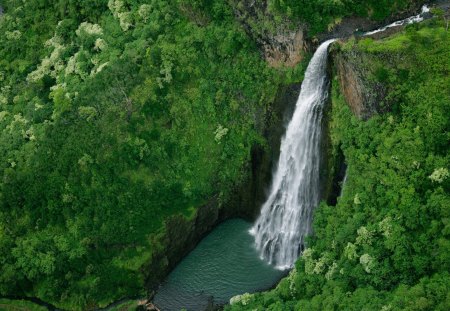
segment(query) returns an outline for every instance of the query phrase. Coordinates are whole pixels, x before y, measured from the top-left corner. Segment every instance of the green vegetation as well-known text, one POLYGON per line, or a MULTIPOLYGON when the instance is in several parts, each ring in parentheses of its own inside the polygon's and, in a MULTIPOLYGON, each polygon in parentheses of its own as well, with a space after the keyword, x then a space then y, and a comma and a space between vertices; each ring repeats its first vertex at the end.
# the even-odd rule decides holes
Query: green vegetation
MULTIPOLYGON (((6 13, 0 17, 0 255, 0 296, 14 295, 35 297, 65 309, 86 310, 106 305, 120 298, 145 294, 143 266, 151 267, 152 254, 163 248, 164 220, 173 215, 192 217, 197 208, 216 195, 222 203, 246 175, 252 145, 267 145, 262 135, 277 88, 282 83, 300 80, 303 67, 272 69, 262 60, 258 48, 235 19, 231 2, 216 0, 32 0, 2 0, 0 4, 6 13)), ((374 65, 373 78, 388 84, 391 113, 363 122, 353 118, 335 87, 333 102, 333 138, 336 145, 342 145, 350 168, 347 188, 336 207, 323 205, 318 209, 311 248, 298 263, 296 271, 272 292, 245 297, 246 306, 280 310, 301 307, 309 310, 336 307, 359 309, 369 301, 376 308, 395 309, 414 304, 430 309, 448 309, 449 255, 448 174, 448 76, 449 42, 447 32, 440 26, 417 29, 410 27, 406 33, 386 41, 362 40, 348 47, 365 53, 374 65)), ((310 35, 323 30, 344 16, 359 15, 379 20, 418 1, 273 1, 269 3, 274 12, 309 24, 310 35)), ((11 309, 35 309, 27 302, 0 300, 0 309, 9 304, 11 309)), ((245 307, 237 302, 232 309, 245 307)))
POLYGON ((265 143, 261 135, 269 106, 284 73, 270 69, 260 57, 257 48, 235 21, 231 8, 223 1, 98 0, 94 1, 49 0, 29 1, 10 0, 1 2, 6 13, 0 18, 0 153, 0 295, 34 296, 66 309, 86 309, 105 305, 119 298, 144 293, 143 277, 139 269, 150 260, 153 251, 158 247, 153 236, 162 233, 164 220, 174 214, 192 215, 196 208, 216 194, 223 201, 244 176, 252 145, 265 143))
POLYGON ((9 311, 44 311, 48 309, 28 301, 22 300, 21 300, 0 299, 0 310, 9 311))
POLYGON ((138 306, 138 301, 129 301, 122 303, 109 309, 111 311, 121 311, 136 310, 138 306))
POLYGON ((320 0, 316 1, 306 0, 269 0, 269 4, 273 11, 277 12, 294 20, 299 20, 305 22, 308 26, 310 36, 326 30, 330 30, 334 25, 339 23, 343 17, 356 16, 367 17, 373 20, 381 21, 395 13, 402 11, 409 8, 418 3, 423 3, 423 1, 413 0, 367 0, 363 1, 347 0, 320 0))
POLYGON ((389 92, 385 103, 391 112, 362 121, 354 117, 339 90, 337 77, 333 81, 332 112, 332 139, 335 146, 341 146, 348 165, 348 176, 343 193, 336 206, 321 205, 315 212, 314 227, 315 234, 293 272, 272 291, 242 297, 226 310, 450 310, 450 197, 448 192, 450 184, 449 164, 450 157, 448 144, 450 105, 449 91, 450 47, 449 35, 441 22, 432 21, 428 26, 411 25, 406 31, 391 38, 377 41, 371 39, 351 40, 342 47, 343 52, 357 53, 371 69, 366 76, 385 84, 389 92))

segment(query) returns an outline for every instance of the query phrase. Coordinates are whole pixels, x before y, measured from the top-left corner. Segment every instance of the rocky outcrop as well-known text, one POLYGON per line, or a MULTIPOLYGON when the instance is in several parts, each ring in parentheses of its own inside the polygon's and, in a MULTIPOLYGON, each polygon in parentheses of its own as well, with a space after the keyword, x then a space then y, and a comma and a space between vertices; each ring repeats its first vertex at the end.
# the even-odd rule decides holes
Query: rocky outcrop
POLYGON ((387 90, 383 83, 377 80, 372 73, 374 69, 369 67, 373 62, 367 60, 367 56, 362 52, 355 48, 343 50, 339 42, 332 46, 330 53, 330 57, 334 66, 339 82, 340 91, 344 96, 346 101, 355 115, 361 119, 366 120, 376 113, 382 113, 388 108, 384 100, 387 94, 387 90))
MULTIPOLYGON (((358 117, 364 120, 369 118, 376 113, 383 113, 387 111, 391 108, 391 104, 387 98, 388 91, 385 84, 386 79, 389 74, 386 64, 390 64, 391 70, 397 70, 395 65, 401 61, 402 54, 385 52, 370 53, 359 47, 354 43, 367 38, 375 40, 383 39, 403 30, 406 25, 399 25, 364 37, 358 36, 335 42, 330 48, 330 62, 333 66, 338 79, 340 90, 353 113, 358 117), (353 39, 353 44, 347 42, 353 39), (383 59, 383 65, 379 62, 383 59)), ((409 9, 391 16, 385 23, 411 16, 418 13, 418 10, 423 1, 416 1, 409 9)), ((450 8, 450 1, 446 0, 441 0, 431 4, 430 8, 442 10, 443 16, 449 12, 450 8)), ((433 13, 425 13, 421 16, 426 19, 433 17, 433 13)), ((364 31, 368 30, 369 25, 374 23, 366 20, 364 31)))
POLYGON ((304 35, 304 27, 298 23, 278 17, 276 19, 269 9, 266 0, 261 1, 249 0, 229 0, 234 11, 236 18, 240 22, 247 33, 260 47, 260 51, 270 66, 275 67, 285 66, 289 67, 293 67, 299 63, 302 59, 306 46, 304 35))
POLYGON ((369 95, 365 90, 363 78, 359 69, 353 65, 346 56, 342 55, 335 58, 341 91, 354 114, 361 118, 366 119, 372 115, 375 112, 373 108, 374 106, 369 104, 369 95))
POLYGON ((159 311, 161 310, 152 303, 146 300, 140 300, 136 309, 138 311, 159 311))
POLYGON ((303 58, 305 46, 304 35, 302 29, 298 29, 297 31, 282 31, 274 35, 269 37, 263 45, 264 57, 271 67, 281 67, 279 66, 293 67, 299 63, 303 58))
MULTIPOLYGON (((326 104, 325 104, 322 121, 322 134, 320 156, 320 160, 321 162, 319 175, 320 193, 320 199, 327 202, 328 205, 332 206, 336 205, 337 199, 340 194, 343 180, 345 176, 346 168, 345 158, 341 149, 333 140, 331 135, 332 131, 331 117, 332 111, 332 100, 330 95, 326 104)), ((331 77, 331 66, 329 66, 329 72, 328 77, 331 77)))
POLYGON ((220 208, 217 199, 213 198, 207 203, 198 208, 193 216, 189 217, 182 215, 174 215, 165 220, 164 231, 159 234, 152 237, 153 252, 151 258, 146 264, 141 267, 141 271, 145 278, 146 287, 151 293, 170 271, 175 267, 177 263, 193 249, 205 234, 211 230, 219 221, 219 212, 220 208))

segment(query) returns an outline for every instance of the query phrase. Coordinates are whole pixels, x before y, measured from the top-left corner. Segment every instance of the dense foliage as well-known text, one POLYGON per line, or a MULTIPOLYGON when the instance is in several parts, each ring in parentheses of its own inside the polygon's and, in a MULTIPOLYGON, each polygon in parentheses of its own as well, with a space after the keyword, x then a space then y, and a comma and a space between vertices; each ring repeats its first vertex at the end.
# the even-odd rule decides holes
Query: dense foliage
POLYGON ((366 73, 367 77, 385 85, 389 92, 384 104, 391 112, 374 116, 367 121, 358 120, 350 110, 339 90, 337 78, 333 80, 332 115, 332 133, 335 146, 341 146, 348 165, 348 177, 336 206, 321 205, 315 212, 314 226, 315 234, 290 276, 282 281, 275 290, 265 293, 239 296, 229 310, 450 310, 450 228, 449 119, 450 111, 449 76, 450 42, 448 33, 443 26, 433 21, 429 26, 414 25, 407 28, 406 32, 380 41, 370 39, 352 40, 341 46, 342 53, 357 53, 371 70, 366 73))
POLYGON ((308 25, 311 35, 330 29, 334 25, 340 22, 343 17, 356 16, 367 17, 376 21, 380 21, 396 13, 409 8, 418 3, 423 3, 423 1, 413 0, 367 0, 363 1, 347 0, 320 0, 316 1, 306 0, 269 0, 269 4, 273 10, 289 17, 294 20, 300 20, 304 22, 308 25))
POLYGON ((231 8, 223 1, 206 2, 139 0, 53 1, 48 0, 30 1, 11 0, 2 2, 5 13, 0 20, 0 177, 0 295, 30 295, 69 309, 94 307, 143 291, 143 279, 138 269, 150 258, 154 246, 150 236, 162 230, 164 219, 169 215, 181 213, 187 216, 214 194, 224 198, 242 177, 253 143, 265 144, 260 135, 268 105, 274 96, 280 75, 267 67, 253 44, 234 20, 231 8))
MULTIPOLYGON (((191 216, 200 205, 214 195, 226 201, 228 193, 245 177, 251 146, 266 143, 261 135, 277 86, 301 72, 301 66, 291 71, 271 68, 262 60, 257 48, 233 16, 232 1, 208 0, 0 0, 4 13, 0 19, 0 295, 33 296, 67 309, 89 309, 144 292, 141 267, 149 262, 156 247, 154 236, 164 231, 164 219, 175 214, 191 216)), ((337 207, 321 206, 316 217, 316 236, 309 254, 299 261, 296 273, 271 293, 247 297, 249 305, 275 309, 300 307, 321 309, 339 303, 358 306, 372 299, 375 306, 396 306, 417 297, 419 303, 434 307, 440 303, 448 290, 448 221, 448 158, 446 144, 448 137, 448 106, 443 105, 448 83, 448 36, 440 27, 417 30, 382 43, 363 41, 351 47, 373 55, 374 77, 391 85, 392 114, 376 117, 365 123, 352 118, 342 99, 335 93, 333 113, 336 144, 342 144, 350 169, 347 187, 337 207), (378 55, 400 55, 389 62, 377 62, 378 55)), ((415 1, 273 1, 269 2, 273 10, 308 23, 312 34, 323 30, 343 17, 356 14, 380 20, 397 10, 402 10, 415 1)), ((18 307, 29 304, 18 301, 18 307)))
POLYGON ((37 305, 37 304, 30 302, 22 300, 21 300, 0 299, 0 310, 8 311, 17 310, 38 311, 44 311, 48 310, 46 307, 37 305))

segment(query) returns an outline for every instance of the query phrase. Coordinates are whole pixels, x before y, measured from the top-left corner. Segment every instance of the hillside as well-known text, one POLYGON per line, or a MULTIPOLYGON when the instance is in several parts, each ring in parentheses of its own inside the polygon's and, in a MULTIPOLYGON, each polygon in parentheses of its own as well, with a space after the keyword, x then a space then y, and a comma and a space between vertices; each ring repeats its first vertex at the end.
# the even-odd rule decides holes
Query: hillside
MULTIPOLYGON (((390 1, 258 1, 156 0, 34 1, 0 0, 0 291, 0 297, 32 297, 66 310, 92 310, 125 298, 147 296, 175 266, 217 223, 232 217, 254 218, 264 198, 277 157, 286 107, 297 89, 317 41, 350 18, 362 19, 367 30, 417 11, 423 1, 408 0, 390 1)), ((341 41, 332 47, 333 94, 330 109, 330 149, 333 155, 342 151, 349 169, 343 194, 335 207, 322 202, 314 221, 315 235, 293 274, 272 291, 255 295, 229 309, 251 308, 281 310, 302 307, 309 310, 364 305, 368 296, 375 308, 392 305, 393 310, 416 297, 427 309, 447 309, 449 279, 448 198, 448 90, 449 42, 445 22, 435 18, 422 26, 408 26, 404 32, 380 41, 370 39, 341 41), (344 69, 355 71, 365 93, 383 90, 382 99, 366 107, 346 95, 344 69), (368 112, 363 116, 351 112, 348 104, 368 112)))

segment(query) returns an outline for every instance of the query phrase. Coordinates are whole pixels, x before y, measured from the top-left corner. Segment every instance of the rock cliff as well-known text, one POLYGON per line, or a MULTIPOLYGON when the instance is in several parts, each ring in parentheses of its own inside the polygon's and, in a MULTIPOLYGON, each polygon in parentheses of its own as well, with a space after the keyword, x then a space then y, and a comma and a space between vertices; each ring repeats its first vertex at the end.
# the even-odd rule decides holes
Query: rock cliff
POLYGON ((332 46, 330 53, 330 57, 335 68, 339 82, 340 89, 352 111, 356 116, 364 120, 370 118, 373 114, 382 112, 388 109, 388 105, 384 102, 387 94, 387 90, 383 83, 373 75, 373 69, 369 66, 374 62, 368 61, 363 52, 355 49, 343 49, 341 44, 337 43, 332 46))
POLYGON ((247 33, 260 47, 260 51, 270 66, 275 67, 285 66, 289 67, 293 67, 301 61, 306 47, 304 28, 301 24, 274 16, 268 7, 267 1, 243 0, 230 0, 236 17, 247 33))

